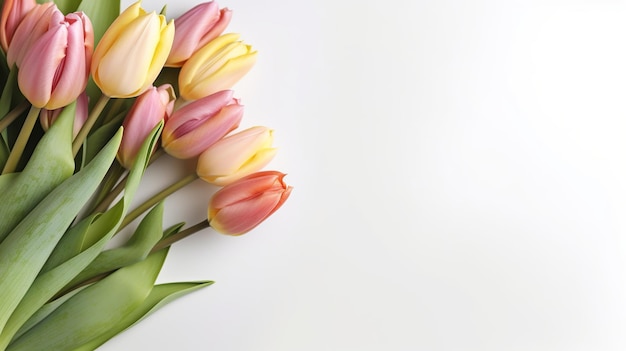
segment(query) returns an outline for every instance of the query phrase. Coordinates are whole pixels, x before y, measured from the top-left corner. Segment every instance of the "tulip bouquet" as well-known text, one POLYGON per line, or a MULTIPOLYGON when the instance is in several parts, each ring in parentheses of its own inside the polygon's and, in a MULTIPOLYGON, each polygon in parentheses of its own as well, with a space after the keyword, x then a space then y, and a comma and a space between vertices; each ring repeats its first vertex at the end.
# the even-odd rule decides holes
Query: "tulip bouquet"
POLYGON ((120 1, 82 0, 3 0, 0 21, 0 80, 0 265, 0 350, 93 350, 161 306, 178 297, 213 283, 209 281, 155 283, 171 244, 208 227, 227 235, 247 234, 280 207, 293 189, 283 182, 284 173, 262 170, 276 154, 271 129, 260 126, 238 131, 244 108, 230 89, 253 67, 257 53, 236 34, 223 34, 233 14, 213 2, 201 3, 172 21, 163 10, 160 14, 145 11, 139 2, 122 11, 120 1), (219 188, 209 201, 207 217, 190 227, 182 223, 163 228, 164 199, 198 178, 219 188), (150 176, 149 164, 163 155, 196 163, 195 171, 163 189, 137 207, 130 206, 144 176, 150 176), (115 246, 110 242, 124 228, 128 239, 115 246))

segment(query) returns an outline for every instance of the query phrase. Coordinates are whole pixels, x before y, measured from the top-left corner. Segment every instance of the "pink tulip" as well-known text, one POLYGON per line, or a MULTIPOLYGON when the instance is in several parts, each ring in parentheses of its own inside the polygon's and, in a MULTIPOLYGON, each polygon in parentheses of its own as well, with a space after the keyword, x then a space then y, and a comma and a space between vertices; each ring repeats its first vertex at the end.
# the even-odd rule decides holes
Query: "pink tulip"
MULTIPOLYGON (((77 100, 74 123, 73 128, 73 138, 77 135, 87 119, 88 115, 88 96, 85 91, 79 95, 77 100)), ((40 122, 43 129, 47 131, 50 127, 56 120, 64 108, 58 108, 60 109, 50 110, 42 109, 40 113, 40 122)))
POLYGON ((172 113, 175 97, 173 87, 168 83, 157 88, 155 87, 150 88, 136 99, 125 119, 123 124, 124 132, 117 156, 120 163, 126 168, 131 168, 143 143, 152 130, 162 121, 166 120, 172 113))
POLYGON ((197 173, 199 177, 208 182, 215 185, 224 186, 261 169, 269 163, 276 153, 278 149, 272 147, 273 137, 273 131, 266 127, 256 126, 226 137, 218 141, 202 153, 199 157, 197 167, 197 173))
POLYGON ((0 45, 6 54, 16 29, 28 12, 36 6, 36 0, 5 0, 2 8, 2 12, 0 18, 0 45))
POLYGON ((210 146, 219 140, 231 131, 238 127, 243 115, 243 106, 239 104, 238 100, 233 98, 233 91, 225 90, 192 102, 175 111, 166 123, 162 135, 162 145, 165 151, 172 156, 181 159, 186 159, 196 157, 210 146))
POLYGON ((252 174, 237 181, 223 188, 214 194, 209 205, 208 216, 211 227, 221 233, 231 235, 240 235, 246 233, 256 227, 277 210, 288 198, 293 188, 285 184, 283 180, 285 174, 275 171, 265 171, 252 174))
POLYGON ((33 106, 48 109, 56 109, 64 106, 75 100, 86 88, 94 42, 92 25, 88 17, 82 13, 70 13, 58 22, 52 22, 48 30, 32 43, 19 66, 18 83, 23 94, 30 101, 33 106))
POLYGON ((63 19, 63 15, 58 9, 56 5, 52 2, 47 2, 42 4, 37 5, 26 14, 16 29, 11 40, 11 44, 7 50, 7 62, 10 68, 15 64, 19 67, 22 61, 24 56, 32 44, 36 40, 48 31, 51 23, 60 23, 63 19))
POLYGON ((216 2, 212 1, 197 5, 185 13, 175 20, 175 33, 173 45, 165 66, 174 67, 181 67, 187 59, 201 47, 217 37, 225 30, 231 19, 232 15, 232 11, 226 8, 220 10, 216 2))

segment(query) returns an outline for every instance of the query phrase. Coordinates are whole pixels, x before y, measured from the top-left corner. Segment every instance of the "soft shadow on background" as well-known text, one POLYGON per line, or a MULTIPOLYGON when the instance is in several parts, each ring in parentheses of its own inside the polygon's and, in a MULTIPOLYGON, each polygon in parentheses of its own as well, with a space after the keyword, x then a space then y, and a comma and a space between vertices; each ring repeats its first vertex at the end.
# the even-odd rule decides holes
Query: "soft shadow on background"
MULTIPOLYGON (((270 167, 288 173, 287 181, 296 187, 291 198, 273 217, 249 235, 232 239, 208 230, 174 246, 159 281, 214 279, 215 285, 178 300, 105 345, 102 350, 217 350, 224 351, 531 350, 626 350, 625 258, 626 248, 626 68, 626 3, 615 1, 430 0, 375 2, 222 0, 219 4, 235 10, 230 29, 260 51, 258 65, 234 89, 247 108, 242 127, 262 124, 274 128, 279 153, 270 167)), ((195 182, 186 194, 168 199, 167 225, 184 215, 191 224, 203 219, 211 188, 195 182)), ((168 13, 174 17, 197 1, 169 2, 168 13)), ((176 174, 164 160, 150 170, 175 180, 176 174)), ((166 0, 143 0, 144 8, 160 11, 166 0)))

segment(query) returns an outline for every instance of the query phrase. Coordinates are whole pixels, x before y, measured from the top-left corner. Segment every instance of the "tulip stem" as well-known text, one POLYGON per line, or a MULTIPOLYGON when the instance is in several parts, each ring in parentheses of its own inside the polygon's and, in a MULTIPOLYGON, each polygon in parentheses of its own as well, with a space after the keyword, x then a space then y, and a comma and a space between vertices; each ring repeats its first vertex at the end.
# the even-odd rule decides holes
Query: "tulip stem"
POLYGON ((4 167, 2 174, 11 173, 15 171, 21 158, 31 134, 35 124, 38 119, 41 108, 39 108, 32 106, 20 131, 12 150, 11 151, 4 167))
POLYGON ((17 106, 3 117, 0 121, 0 132, 4 131, 10 124, 14 121, 26 110, 29 105, 28 102, 23 102, 17 106))
POLYGON ((170 246, 175 243, 197 232, 206 228, 210 227, 210 224, 208 220, 204 220, 184 230, 163 239, 157 243, 151 251, 153 253, 160 250, 170 246))
POLYGON ((72 146, 73 155, 76 155, 81 147, 87 136, 110 99, 111 98, 105 95, 101 95, 100 99, 99 99, 82 127, 80 131, 74 140, 72 146))
POLYGON ((176 182, 152 197, 135 209, 126 215, 119 228, 119 231, 126 226, 135 219, 143 213, 170 195, 180 189, 198 179, 197 173, 193 173, 176 182))
MULTIPOLYGON (((124 189, 126 184, 129 173, 126 173, 123 178, 122 177, 112 190, 110 189, 106 191, 110 191, 106 196, 102 198, 102 199, 94 209, 93 212, 102 212, 106 210, 117 197, 124 189)), ((161 156, 165 154, 164 149, 158 148, 151 157, 148 163, 148 166, 152 164, 157 159, 161 156)), ((119 180, 121 173, 118 177, 119 180)), ((125 169, 119 167, 123 170, 125 169)))

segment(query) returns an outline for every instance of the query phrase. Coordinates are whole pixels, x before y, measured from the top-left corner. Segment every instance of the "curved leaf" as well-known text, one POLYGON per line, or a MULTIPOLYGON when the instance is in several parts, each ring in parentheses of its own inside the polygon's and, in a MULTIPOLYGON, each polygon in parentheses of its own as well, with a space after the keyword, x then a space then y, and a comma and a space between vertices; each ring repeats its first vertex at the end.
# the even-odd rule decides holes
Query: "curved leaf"
POLYGON ((129 328, 145 318, 152 313, 172 301, 187 294, 205 287, 212 285, 213 281, 204 281, 202 282, 185 282, 156 285, 152 290, 141 306, 135 309, 128 315, 124 318, 116 323, 112 328, 107 330, 94 339, 83 345, 73 351, 85 351, 94 350, 116 335, 129 328))
POLYGON ((0 198, 0 213, 2 213, 2 221, 0 221, 0 243, 27 214, 49 193, 66 179, 70 177, 74 171, 74 163, 71 148, 73 123, 75 112, 75 102, 66 107, 57 120, 39 142, 32 156, 24 169, 0 198))
POLYGON ((74 350, 97 337, 105 331, 109 329, 142 305, 152 289, 155 280, 167 255, 167 250, 162 250, 150 255, 147 259, 133 265, 122 268, 100 281, 84 289, 73 296, 55 310, 47 317, 24 334, 8 347, 7 350, 19 351, 53 350, 57 351, 74 350))
POLYGON ((91 163, 57 187, 47 196, 31 211, 24 218, 6 238, 0 245, 0 290, 2 294, 0 301, 0 328, 3 329, 8 319, 37 276, 52 251, 77 214, 95 190, 106 173, 116 154, 122 135, 121 130, 91 163))

